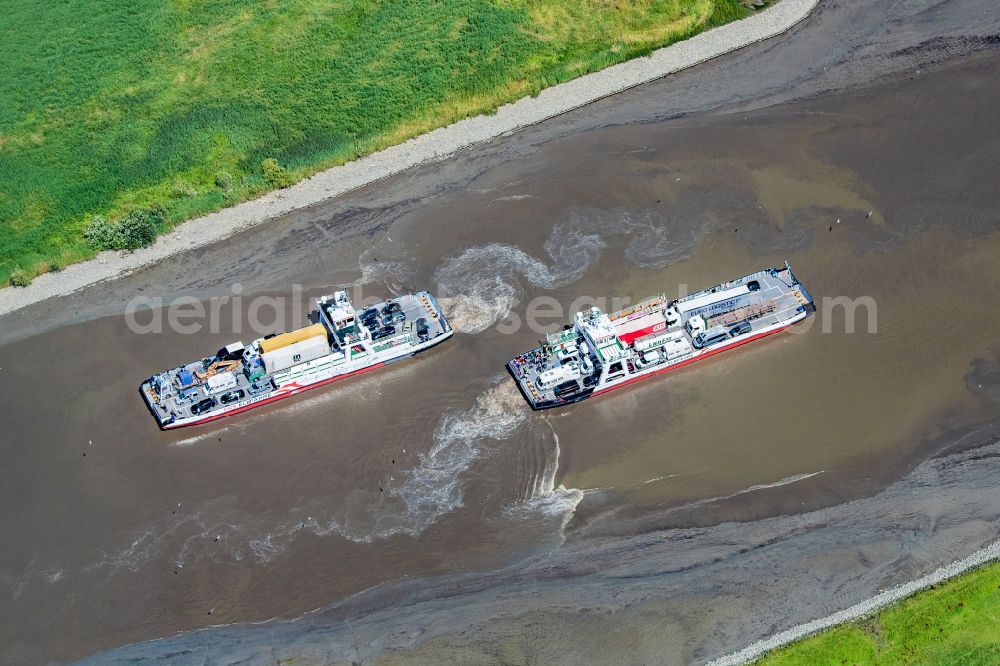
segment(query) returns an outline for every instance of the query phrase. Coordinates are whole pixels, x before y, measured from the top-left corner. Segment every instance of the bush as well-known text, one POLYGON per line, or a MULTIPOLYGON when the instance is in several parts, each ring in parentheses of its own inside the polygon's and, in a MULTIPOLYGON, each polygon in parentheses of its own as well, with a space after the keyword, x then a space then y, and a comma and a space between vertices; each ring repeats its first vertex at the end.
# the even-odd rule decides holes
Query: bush
POLYGON ((285 188, 293 184, 294 179, 291 173, 277 162, 274 158, 268 158, 261 161, 261 166, 264 180, 270 186, 274 188, 285 188))
POLYGON ((155 241, 158 228, 164 220, 164 209, 158 206, 150 209, 130 212, 122 219, 110 222, 101 216, 94 216, 83 231, 84 237, 93 248, 99 250, 133 250, 151 245, 155 241))
POLYGON ((192 184, 182 179, 176 179, 173 184, 172 189, 174 197, 193 197, 197 195, 197 190, 192 184))
POLYGON ((82 233, 85 239, 95 250, 113 249, 115 243, 114 239, 116 234, 114 225, 100 215, 95 215, 85 227, 82 233))
POLYGON ((153 210, 132 211, 117 223, 116 249, 133 250, 152 245, 156 238, 158 224, 162 223, 164 215, 162 209, 151 209, 153 210))
POLYGON ((9 275, 9 284, 14 287, 27 287, 31 282, 31 278, 26 271, 17 266, 9 275))
POLYGON ((221 171, 216 174, 215 181, 216 186, 220 189, 226 191, 230 190, 233 185, 233 177, 229 172, 221 171))

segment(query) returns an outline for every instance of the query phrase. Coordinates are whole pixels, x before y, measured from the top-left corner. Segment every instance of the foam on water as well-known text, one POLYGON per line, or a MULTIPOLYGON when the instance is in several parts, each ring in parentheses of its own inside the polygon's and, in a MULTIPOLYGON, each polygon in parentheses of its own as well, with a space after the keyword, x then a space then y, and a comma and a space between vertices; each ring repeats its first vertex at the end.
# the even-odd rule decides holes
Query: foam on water
POLYGON ((511 383, 498 377, 492 385, 477 398, 473 407, 444 413, 435 429, 431 448, 418 456, 418 464, 387 483, 383 493, 351 493, 333 514, 316 505, 303 509, 311 514, 251 540, 250 551, 258 561, 266 562, 283 549, 295 532, 305 529, 318 536, 334 534, 356 542, 366 543, 389 538, 397 534, 417 536, 444 515, 463 505, 463 476, 475 461, 489 452, 491 444, 512 437, 527 418, 528 410, 511 383))
POLYGON ((534 286, 548 289, 555 288, 579 279, 603 248, 603 243, 598 236, 586 235, 568 239, 564 242, 548 241, 545 247, 553 263, 547 263, 528 254, 518 247, 502 244, 494 244, 472 247, 445 262, 435 273, 435 280, 441 297, 440 301, 455 329, 467 333, 481 332, 503 318, 518 301, 522 293, 517 278, 525 278, 534 286))
POLYGON ((62 569, 56 569, 52 570, 49 570, 43 573, 47 581, 51 583, 55 583, 59 581, 63 578, 65 574, 62 569))
MULTIPOLYGON (((493 443, 512 437, 527 419, 528 410, 514 387, 502 378, 497 378, 491 387, 478 396, 474 405, 468 409, 451 411, 442 416, 433 434, 433 444, 427 452, 419 454, 417 466, 400 473, 398 482, 394 478, 387 482, 383 493, 354 493, 345 499, 343 506, 337 513, 321 518, 311 516, 284 531, 293 532, 298 529, 307 529, 319 536, 335 534, 355 542, 364 543, 387 539, 398 534, 418 536, 443 516, 463 506, 463 476, 476 461, 489 453, 493 443)), ((259 539, 253 555, 264 562, 272 556, 277 539, 274 532, 265 539, 259 539)), ((324 513, 318 506, 308 510, 317 514, 324 513)))
MULTIPOLYGON (((456 331, 473 334, 482 332, 503 319, 520 298, 521 291, 518 287, 498 276, 478 278, 469 282, 463 288, 462 293, 454 293, 455 285, 460 284, 457 280, 450 283, 442 293, 453 294, 449 296, 439 296, 438 300, 449 322, 456 331)), ((437 277, 441 285, 441 276, 437 277)))
MULTIPOLYGON (((70 569, 59 567, 59 576, 52 576, 55 567, 36 574, 54 584, 67 573, 101 570, 137 572, 153 559, 167 555, 177 568, 205 559, 232 563, 250 560, 263 565, 287 550, 298 533, 307 531, 319 537, 336 536, 363 544, 401 534, 418 536, 438 519, 463 505, 463 477, 476 460, 488 455, 496 442, 513 437, 527 419, 529 411, 514 386, 503 377, 497 377, 469 408, 444 413, 434 431, 432 447, 418 456, 418 464, 386 483, 384 492, 354 491, 334 501, 324 497, 284 513, 250 514, 236 507, 235 498, 220 498, 190 506, 177 506, 169 515, 137 530, 128 544, 85 566, 70 569)), ((196 435, 194 442, 205 438, 196 435)))
POLYGON ((478 333, 488 328, 503 318, 518 301, 522 293, 518 278, 524 278, 535 287, 552 289, 577 281, 598 257, 605 246, 599 235, 557 225, 544 247, 550 263, 532 256, 516 246, 497 243, 469 248, 457 256, 448 260, 434 272, 442 306, 456 330, 468 333, 478 333))
POLYGON ((230 429, 229 425, 224 427, 204 432, 173 442, 173 446, 186 447, 197 444, 203 441, 215 439, 216 440, 224 433, 228 432, 230 429))
POLYGON ((816 472, 799 474, 786 477, 774 482, 754 485, 737 491, 728 495, 711 497, 693 501, 669 509, 669 511, 674 511, 691 508, 726 500, 745 494, 783 486, 799 482, 824 473, 824 469, 816 472))
POLYGON ((778 487, 801 481, 816 476, 825 472, 822 470, 815 472, 795 475, 783 478, 776 482, 751 486, 726 497, 726 499, 738 495, 761 490, 778 487))
POLYGON ((504 379, 499 379, 477 399, 472 409, 444 414, 434 433, 434 445, 429 452, 420 455, 420 464, 405 474, 405 481, 399 486, 388 489, 390 494, 403 500, 406 510, 403 531, 412 534, 421 532, 443 515, 463 505, 462 474, 468 470, 474 461, 487 453, 490 443, 510 438, 527 419, 528 411, 513 385, 504 379))
POLYGON ((499 201, 519 201, 521 200, 535 198, 534 195, 529 195, 523 194, 521 195, 511 195, 500 197, 493 199, 494 202, 499 201))
POLYGON ((672 216, 669 212, 658 210, 631 211, 623 208, 609 210, 582 208, 574 211, 567 222, 555 230, 559 232, 580 235, 598 234, 602 237, 625 236, 630 239, 624 253, 626 260, 641 267, 658 269, 689 256, 708 225, 708 220, 697 222, 672 216))
POLYGON ((624 210, 607 211, 583 209, 572 212, 568 220, 555 225, 544 247, 548 260, 538 258, 513 245, 497 243, 471 247, 444 262, 434 274, 441 304, 454 328, 465 333, 479 333, 502 320, 522 297, 521 279, 541 289, 555 289, 579 280, 606 248, 605 238, 627 234, 631 239, 625 250, 626 259, 640 266, 659 268, 689 255, 700 237, 703 226, 666 218, 657 210, 637 214, 624 210))
POLYGON ((507 508, 507 513, 512 516, 521 517, 539 513, 560 518, 560 537, 562 537, 564 528, 572 517, 578 504, 583 499, 584 491, 577 489, 567 488, 563 485, 555 486, 555 481, 560 453, 559 438, 551 424, 546 419, 546 422, 552 430, 553 444, 552 452, 547 456, 544 468, 541 474, 535 477, 532 489, 526 498, 515 503, 507 508))
POLYGON ((375 260, 369 261, 363 259, 360 264, 362 275, 351 286, 357 287, 377 283, 385 283, 392 286, 406 281, 412 271, 408 265, 398 261, 379 261, 375 260))
POLYGON ((120 550, 111 560, 115 568, 125 568, 136 572, 151 556, 156 550, 163 538, 163 534, 151 529, 146 529, 136 536, 128 546, 120 550))

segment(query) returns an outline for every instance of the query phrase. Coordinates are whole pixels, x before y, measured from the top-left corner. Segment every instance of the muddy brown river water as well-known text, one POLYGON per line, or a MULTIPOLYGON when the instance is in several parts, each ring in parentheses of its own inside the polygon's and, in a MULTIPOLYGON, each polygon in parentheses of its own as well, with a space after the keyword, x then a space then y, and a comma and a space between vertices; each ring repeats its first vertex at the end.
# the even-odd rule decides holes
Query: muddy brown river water
MULTIPOLYGON (((735 544, 775 516, 803 514, 878 495, 954 442, 977 432, 977 446, 1000 413, 996 395, 1000 286, 1000 57, 988 49, 873 84, 764 108, 599 127, 540 142, 454 186, 419 195, 421 172, 358 193, 356 203, 334 202, 120 280, 1 319, 0 391, 3 431, 0 476, 0 653, 7 664, 59 660, 211 625, 294 617, 382 584, 365 610, 388 609, 410 597, 392 586, 434 579, 436 594, 447 600, 450 579, 491 581, 525 563, 676 529, 733 525, 735 544), (311 297, 348 283, 359 299, 424 288, 436 289, 459 332, 454 339, 402 364, 212 425, 165 433, 157 430, 136 389, 147 374, 208 353, 237 338, 249 340, 248 311, 262 297, 292 302, 295 283, 311 297), (559 411, 532 414, 502 370, 504 362, 568 319, 582 297, 608 305, 701 288, 787 259, 816 298, 820 314, 798 330, 559 411), (124 302, 138 294, 170 300, 184 294, 219 303, 217 331, 134 333, 122 312, 124 302), (414 196, 371 204, 391 187, 414 196)), ((323 661, 364 655, 359 638, 339 633, 323 661)), ((963 533, 967 549, 996 534, 993 514, 963 533)), ((411 658, 469 657, 449 642, 411 658)), ((920 555, 912 571, 951 558, 938 546, 920 555)), ((169 663, 169 648, 151 644, 137 654, 169 663)), ((423 631, 417 620, 400 632, 413 645, 423 631)), ((673 625, 662 639, 684 646, 686 633, 673 625)), ((886 490, 883 508, 906 500, 886 490)), ((680 648, 678 660, 710 656, 680 648)))

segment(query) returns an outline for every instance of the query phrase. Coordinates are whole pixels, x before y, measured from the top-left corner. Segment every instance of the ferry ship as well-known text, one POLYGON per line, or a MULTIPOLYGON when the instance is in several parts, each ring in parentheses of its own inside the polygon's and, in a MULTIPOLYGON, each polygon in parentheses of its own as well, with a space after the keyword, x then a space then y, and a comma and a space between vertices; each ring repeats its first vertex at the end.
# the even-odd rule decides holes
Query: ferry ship
POLYGON ((279 335, 271 335, 255 340, 249 346, 237 341, 221 349, 216 354, 152 376, 141 384, 140 391, 162 430, 200 424, 249 410, 347 377, 374 370, 427 349, 451 337, 453 332, 434 296, 425 291, 393 298, 360 311, 355 309, 346 291, 340 291, 317 299, 313 325, 279 335))
POLYGON ((573 324, 547 336, 540 346, 508 361, 507 368, 532 408, 538 410, 574 403, 671 370, 779 332, 815 313, 813 298, 795 277, 786 261, 784 267, 762 270, 671 301, 660 295, 609 315, 594 307, 576 314, 573 324))

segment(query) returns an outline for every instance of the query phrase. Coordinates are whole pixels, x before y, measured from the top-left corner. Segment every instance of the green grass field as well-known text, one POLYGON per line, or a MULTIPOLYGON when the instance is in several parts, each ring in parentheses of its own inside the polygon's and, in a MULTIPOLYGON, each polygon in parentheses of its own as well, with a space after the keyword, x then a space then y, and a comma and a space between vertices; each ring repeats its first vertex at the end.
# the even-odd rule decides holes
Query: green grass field
POLYGON ((898 664, 984 666, 1000 665, 1000 564, 993 564, 931 588, 884 610, 872 618, 835 627, 770 654, 758 663, 765 666, 804 665, 864 665, 885 666, 898 664))
POLYGON ((5 284, 16 266, 29 277, 93 255, 80 231, 94 214, 115 218, 134 210, 160 205, 167 211, 163 227, 258 195, 290 178, 295 180, 461 118, 482 112, 554 84, 632 57, 748 14, 738 0, 273 0, 250 2, 230 0, 65 0, 47 3, 7 0, 0 32, 5 51, 0 74, 0 279, 5 284), (291 173, 266 179, 262 162, 271 157, 291 173))

